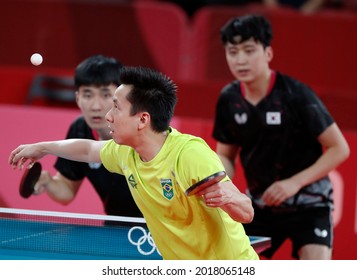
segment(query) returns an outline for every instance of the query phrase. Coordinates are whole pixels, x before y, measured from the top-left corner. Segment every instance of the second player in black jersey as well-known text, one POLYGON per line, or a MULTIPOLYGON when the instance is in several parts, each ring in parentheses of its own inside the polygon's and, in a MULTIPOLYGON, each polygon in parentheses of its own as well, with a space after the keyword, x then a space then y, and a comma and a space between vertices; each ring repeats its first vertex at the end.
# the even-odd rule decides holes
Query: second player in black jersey
POLYGON ((319 98, 308 86, 297 80, 270 68, 270 63, 273 58, 273 49, 270 44, 272 37, 272 29, 270 23, 263 17, 254 14, 230 19, 221 30, 221 38, 224 45, 227 64, 235 80, 224 88, 217 102, 213 136, 217 141, 217 152, 225 166, 228 174, 233 178, 238 157, 243 168, 247 184, 247 191, 253 202, 255 213, 252 223, 245 224, 245 229, 249 235, 271 236, 273 245, 261 255, 270 258, 286 239, 290 239, 293 245, 292 256, 299 259, 330 259, 332 255, 333 237, 332 211, 333 207, 333 190, 328 174, 349 156, 349 147, 339 128, 319 98))

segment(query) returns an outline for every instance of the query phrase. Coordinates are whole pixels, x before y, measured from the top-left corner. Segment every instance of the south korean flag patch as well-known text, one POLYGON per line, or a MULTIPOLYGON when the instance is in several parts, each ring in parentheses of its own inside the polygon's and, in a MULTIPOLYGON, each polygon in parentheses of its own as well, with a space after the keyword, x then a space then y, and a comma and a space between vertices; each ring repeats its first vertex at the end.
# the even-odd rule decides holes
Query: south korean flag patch
POLYGON ((281 123, 281 113, 279 112, 267 112, 266 115, 266 123, 270 125, 280 125, 281 123))

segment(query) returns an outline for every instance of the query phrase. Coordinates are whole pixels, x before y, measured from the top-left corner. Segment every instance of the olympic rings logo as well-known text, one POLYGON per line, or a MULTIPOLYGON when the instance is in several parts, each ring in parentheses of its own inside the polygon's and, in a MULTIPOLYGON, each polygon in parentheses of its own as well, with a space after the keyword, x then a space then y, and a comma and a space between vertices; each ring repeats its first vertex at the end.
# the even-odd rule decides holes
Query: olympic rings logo
POLYGON ((147 233, 146 231, 143 227, 137 226, 133 226, 128 232, 128 239, 131 244, 137 247, 138 252, 143 255, 149 255, 153 254, 156 250, 159 255, 161 255, 157 248, 155 243, 149 231, 147 233), (133 232, 137 230, 141 232, 143 235, 136 240, 133 240, 133 232), (146 243, 149 244, 145 246, 150 247, 152 248, 146 251, 142 248, 144 247, 146 243))

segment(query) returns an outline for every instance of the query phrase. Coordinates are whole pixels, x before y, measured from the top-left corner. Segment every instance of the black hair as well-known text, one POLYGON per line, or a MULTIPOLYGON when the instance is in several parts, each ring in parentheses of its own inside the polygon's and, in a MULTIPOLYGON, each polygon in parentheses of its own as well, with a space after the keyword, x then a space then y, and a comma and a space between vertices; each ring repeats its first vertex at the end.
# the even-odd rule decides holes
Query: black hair
POLYGON ((95 55, 88 58, 83 61, 76 67, 74 81, 77 88, 83 85, 94 85, 99 86, 113 84, 120 86, 120 71, 123 66, 119 61, 114 58, 101 55, 95 55))
POLYGON ((127 98, 132 105, 131 112, 132 116, 137 113, 146 111, 150 114, 152 129, 157 132, 162 132, 169 129, 170 122, 174 114, 174 110, 177 100, 176 91, 177 93, 177 87, 171 79, 163 74, 150 68, 140 67, 124 67, 121 72, 120 78, 122 83, 126 85, 132 85, 132 90, 128 93, 127 98))
POLYGON ((265 47, 269 47, 273 36, 272 28, 270 23, 267 19, 262 16, 256 15, 246 15, 244 16, 238 17, 230 19, 221 29, 221 40, 224 45, 228 43, 237 44, 241 43, 252 38, 257 42, 259 42, 265 47))

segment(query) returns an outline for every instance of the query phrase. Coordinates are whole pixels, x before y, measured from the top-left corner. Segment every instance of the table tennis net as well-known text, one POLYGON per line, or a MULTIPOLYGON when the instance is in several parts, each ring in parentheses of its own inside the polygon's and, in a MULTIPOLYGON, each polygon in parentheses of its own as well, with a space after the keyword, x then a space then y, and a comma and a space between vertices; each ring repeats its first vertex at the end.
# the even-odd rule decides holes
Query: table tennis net
POLYGON ((86 214, 6 208, 0 208, 0 249, 8 254, 19 254, 23 255, 36 254, 32 258, 44 259, 52 258, 57 259, 162 259, 159 253, 143 218, 86 214))

